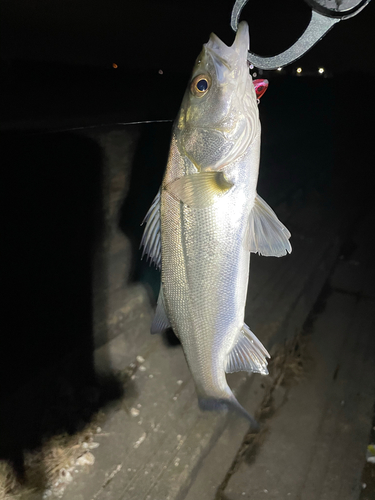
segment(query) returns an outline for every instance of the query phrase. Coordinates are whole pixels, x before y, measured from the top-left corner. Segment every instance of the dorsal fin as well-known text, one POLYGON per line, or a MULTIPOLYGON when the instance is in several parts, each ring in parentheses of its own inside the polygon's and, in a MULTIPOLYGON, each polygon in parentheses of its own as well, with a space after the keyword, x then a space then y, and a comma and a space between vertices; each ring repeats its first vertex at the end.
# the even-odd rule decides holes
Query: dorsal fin
POLYGON ((268 365, 266 358, 270 358, 269 353, 245 323, 241 330, 240 330, 237 341, 227 357, 226 370, 227 373, 231 373, 240 371, 255 372, 264 375, 268 374, 267 364, 268 365))
POLYGON ((146 223, 140 246, 140 249, 143 245, 142 259, 145 254, 147 254, 150 261, 154 263, 157 268, 161 269, 161 247, 160 224, 160 188, 154 199, 152 204, 145 217, 142 224, 146 223))

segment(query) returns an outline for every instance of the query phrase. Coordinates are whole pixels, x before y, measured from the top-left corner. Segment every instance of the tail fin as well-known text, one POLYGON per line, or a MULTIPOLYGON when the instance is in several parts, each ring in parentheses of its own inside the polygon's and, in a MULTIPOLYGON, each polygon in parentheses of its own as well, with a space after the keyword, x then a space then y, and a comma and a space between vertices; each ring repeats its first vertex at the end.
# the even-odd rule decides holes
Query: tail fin
POLYGON ((254 432, 259 432, 259 425, 257 421, 241 406, 233 394, 232 394, 227 397, 218 398, 203 396, 204 397, 199 397, 198 401, 200 409, 204 411, 226 411, 230 410, 234 411, 238 414, 245 418, 250 422, 251 428, 254 432))

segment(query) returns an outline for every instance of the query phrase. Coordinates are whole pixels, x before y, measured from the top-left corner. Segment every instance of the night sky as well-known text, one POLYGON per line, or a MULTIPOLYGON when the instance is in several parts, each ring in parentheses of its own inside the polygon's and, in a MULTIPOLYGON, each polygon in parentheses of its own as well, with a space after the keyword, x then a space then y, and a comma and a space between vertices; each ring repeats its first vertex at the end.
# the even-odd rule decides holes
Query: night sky
MULTIPOLYGON (((233 34, 229 25, 233 0, 207 0, 199 2, 190 2, 179 0, 72 0, 2 0, 2 58, 6 60, 19 60, 57 62, 108 67, 114 62, 131 72, 140 70, 189 71, 202 46, 212 30, 227 43, 232 44, 233 34)), ((348 70, 375 73, 375 45, 374 41, 375 5, 372 1, 363 11, 353 18, 340 22, 299 64, 312 68, 323 66, 334 73, 348 70)), ((249 22, 252 51, 262 55, 274 55, 288 48, 302 33, 310 18, 310 8, 301 0, 270 0, 254 1, 250 0, 241 17, 249 22)))

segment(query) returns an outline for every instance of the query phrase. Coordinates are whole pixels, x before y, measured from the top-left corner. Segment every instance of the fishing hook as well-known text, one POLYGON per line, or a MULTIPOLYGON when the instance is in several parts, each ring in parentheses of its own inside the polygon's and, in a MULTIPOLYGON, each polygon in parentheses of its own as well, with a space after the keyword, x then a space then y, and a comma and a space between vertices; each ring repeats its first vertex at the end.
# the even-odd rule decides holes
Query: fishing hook
MULTIPOLYGON (((263 57, 249 51, 248 56, 249 62, 258 68, 267 70, 271 70, 284 67, 300 58, 318 42, 323 38, 326 33, 337 23, 341 20, 348 19, 356 15, 366 7, 370 0, 304 0, 312 9, 312 14, 310 22, 305 31, 297 41, 287 50, 275 56, 269 57, 263 57), (330 6, 333 2, 334 6, 330 6)), ((239 18, 242 10, 248 0, 236 0, 231 15, 231 26, 234 31, 237 31, 239 18)))

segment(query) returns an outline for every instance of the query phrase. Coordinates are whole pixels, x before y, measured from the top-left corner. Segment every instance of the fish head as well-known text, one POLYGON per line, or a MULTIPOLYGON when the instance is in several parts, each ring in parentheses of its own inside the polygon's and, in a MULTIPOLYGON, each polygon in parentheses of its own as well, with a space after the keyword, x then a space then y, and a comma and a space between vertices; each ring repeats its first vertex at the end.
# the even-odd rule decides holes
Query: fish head
POLYGON ((256 93, 252 81, 247 60, 247 55, 249 47, 249 28, 245 21, 240 23, 233 45, 228 46, 212 33, 209 40, 204 46, 196 61, 190 82, 186 90, 176 122, 177 129, 176 136, 178 140, 179 147, 199 170, 217 170, 230 163, 245 152, 259 132, 260 128, 256 93))

